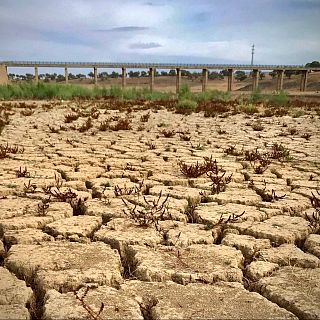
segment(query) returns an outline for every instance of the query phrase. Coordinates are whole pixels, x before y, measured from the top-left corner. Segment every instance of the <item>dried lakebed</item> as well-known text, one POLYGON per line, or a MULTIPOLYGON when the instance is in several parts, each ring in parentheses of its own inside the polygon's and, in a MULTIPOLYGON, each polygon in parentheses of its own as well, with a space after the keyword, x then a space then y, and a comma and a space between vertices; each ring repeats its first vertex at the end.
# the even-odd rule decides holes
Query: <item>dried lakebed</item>
POLYGON ((207 119, 200 113, 184 116, 162 108, 139 110, 109 110, 107 102, 91 101, 74 102, 0 103, 3 112, 8 112, 8 120, 0 137, 0 319, 239 319, 320 319, 320 194, 320 116, 310 110, 299 116, 261 117, 244 113, 225 114, 207 119))

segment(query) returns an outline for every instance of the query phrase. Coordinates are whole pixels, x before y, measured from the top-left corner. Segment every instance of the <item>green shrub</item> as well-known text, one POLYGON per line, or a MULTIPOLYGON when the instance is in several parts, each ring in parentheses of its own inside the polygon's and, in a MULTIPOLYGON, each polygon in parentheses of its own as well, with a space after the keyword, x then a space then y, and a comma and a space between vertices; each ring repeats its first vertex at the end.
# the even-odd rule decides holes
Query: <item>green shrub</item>
POLYGON ((269 96, 269 103, 280 106, 284 106, 288 104, 289 100, 288 94, 284 91, 280 91, 279 93, 275 94, 269 96))
POLYGON ((196 110, 197 106, 197 102, 196 102, 192 100, 183 99, 185 100, 180 100, 177 104, 176 108, 176 112, 182 114, 190 114, 196 110))
POLYGON ((252 115, 256 113, 259 113, 259 111, 257 107, 257 106, 251 103, 248 103, 240 105, 240 110, 245 113, 249 115, 252 115))
POLYGON ((265 95, 263 94, 262 93, 260 89, 259 88, 255 90, 251 93, 251 94, 248 100, 249 100, 250 103, 254 103, 263 102, 265 99, 265 95))
POLYGON ((190 90, 190 88, 187 84, 183 84, 180 89, 178 93, 178 99, 181 100, 193 100, 191 99, 195 96, 194 95, 190 90))
POLYGON ((195 94, 195 97, 194 97, 197 102, 203 102, 213 100, 228 101, 231 99, 231 95, 230 92, 225 92, 218 90, 211 90, 207 91, 195 94))

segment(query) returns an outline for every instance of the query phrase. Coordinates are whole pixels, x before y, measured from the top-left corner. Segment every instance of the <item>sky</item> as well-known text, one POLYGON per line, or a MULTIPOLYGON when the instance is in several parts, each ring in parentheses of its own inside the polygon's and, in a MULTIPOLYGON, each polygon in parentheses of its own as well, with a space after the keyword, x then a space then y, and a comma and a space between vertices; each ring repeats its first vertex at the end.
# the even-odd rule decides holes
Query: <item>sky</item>
POLYGON ((233 63, 250 64, 251 56, 251 44, 255 44, 254 64, 301 64, 320 59, 320 0, 145 0, 0 0, 0 60, 61 61, 133 62, 212 63, 233 63))

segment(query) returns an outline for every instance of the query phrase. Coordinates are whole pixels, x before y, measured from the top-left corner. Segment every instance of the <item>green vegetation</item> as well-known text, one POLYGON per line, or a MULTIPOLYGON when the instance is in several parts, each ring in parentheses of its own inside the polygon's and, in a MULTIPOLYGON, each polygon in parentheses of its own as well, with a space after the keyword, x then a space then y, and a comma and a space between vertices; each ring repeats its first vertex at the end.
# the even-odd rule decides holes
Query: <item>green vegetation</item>
POLYGON ((99 87, 95 87, 92 89, 80 86, 61 84, 51 84, 41 83, 37 84, 29 83, 23 84, 12 84, 0 86, 0 99, 4 100, 17 99, 51 99, 55 98, 62 99, 70 99, 78 97, 95 98, 107 96, 129 100, 139 99, 156 100, 168 100, 175 96, 172 93, 152 92, 146 88, 142 89, 132 88, 123 90, 121 87, 113 86, 111 88, 99 87))
POLYGON ((282 90, 274 94, 270 94, 262 93, 260 89, 258 88, 252 92, 248 100, 249 100, 250 103, 258 103, 267 101, 268 102, 273 105, 282 106, 284 106, 288 104, 289 100, 288 94, 286 92, 282 90))
POLYGON ((180 100, 177 104, 176 109, 177 113, 186 114, 190 114, 196 110, 197 106, 197 102, 192 100, 184 99, 185 100, 180 100))

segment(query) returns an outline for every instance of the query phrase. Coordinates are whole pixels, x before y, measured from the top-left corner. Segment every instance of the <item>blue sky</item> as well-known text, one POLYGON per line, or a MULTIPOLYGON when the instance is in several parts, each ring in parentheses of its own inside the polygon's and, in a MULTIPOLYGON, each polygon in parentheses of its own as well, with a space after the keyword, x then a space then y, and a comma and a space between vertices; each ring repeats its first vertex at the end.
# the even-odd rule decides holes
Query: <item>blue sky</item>
POLYGON ((216 63, 250 63, 252 42, 256 45, 255 64, 304 64, 309 61, 320 60, 320 0, 145 0, 0 0, 0 60, 28 60, 134 62, 140 61, 147 62, 216 63))

